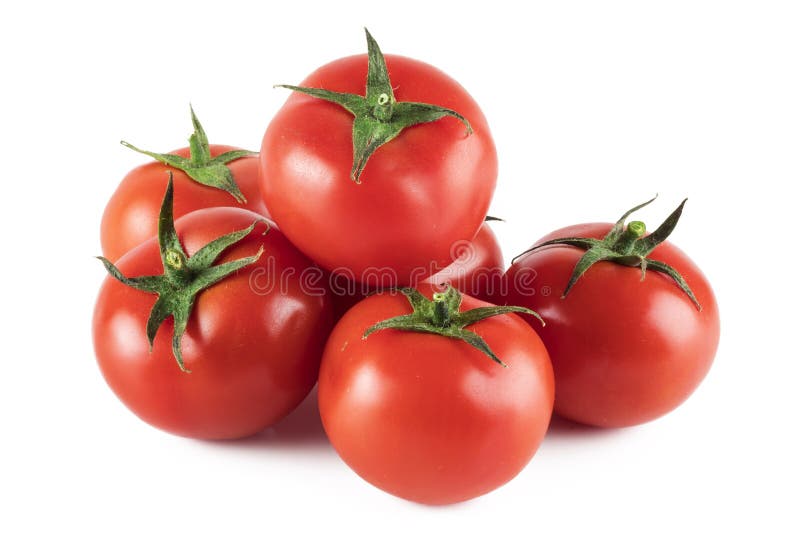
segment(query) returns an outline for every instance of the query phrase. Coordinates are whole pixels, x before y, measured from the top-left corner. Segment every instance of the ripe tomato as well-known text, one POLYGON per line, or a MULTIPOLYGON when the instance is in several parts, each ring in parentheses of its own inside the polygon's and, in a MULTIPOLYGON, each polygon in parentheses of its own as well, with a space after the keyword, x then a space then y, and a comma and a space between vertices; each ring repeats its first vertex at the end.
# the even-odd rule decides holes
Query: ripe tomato
MULTIPOLYGON (((484 494, 512 479, 530 461, 545 433, 553 410, 553 372, 544 346, 534 331, 515 314, 493 316, 466 327, 479 335, 508 367, 503 367, 464 341, 434 334, 392 330, 377 331, 363 339, 366 330, 384 319, 409 313, 411 308, 405 296, 395 292, 370 296, 352 308, 335 327, 326 346, 319 377, 319 408, 325 431, 341 458, 366 481, 399 497, 427 504, 444 504, 466 500, 484 494)), ((488 304, 464 295, 461 310, 471 310, 488 304)), ((419 288, 429 298, 433 292, 431 286, 419 288)))
MULTIPOLYGON (((125 176, 106 206, 101 223, 101 244, 104 256, 114 262, 129 250, 156 235, 159 210, 170 170, 174 176, 175 198, 175 218, 202 208, 226 206, 245 206, 250 210, 268 216, 260 194, 258 183, 258 157, 248 156, 233 161, 227 164, 242 193, 247 200, 247 204, 240 204, 228 192, 199 184, 190 178, 182 171, 155 161, 135 168, 125 176)), ((223 153, 241 149, 223 145, 210 145, 211 156, 215 157, 223 153)), ((183 157, 189 157, 189 147, 170 152, 183 157)))
POLYGON ((451 257, 454 261, 448 266, 431 276, 423 282, 438 286, 451 285, 463 293, 485 301, 495 292, 494 288, 500 284, 504 269, 504 262, 502 252, 496 237, 488 223, 483 223, 475 237, 470 241, 465 241, 457 244, 452 247, 451 257))
MULTIPOLYGON (((504 271, 504 263, 501 249, 494 233, 488 224, 484 222, 473 240, 455 243, 451 248, 452 263, 440 271, 423 280, 419 284, 429 284, 440 288, 450 285, 463 293, 485 301, 495 292, 493 288, 501 284, 504 271)), ((333 274, 328 282, 333 297, 334 317, 338 320, 355 304, 375 291, 345 276, 333 274)), ((412 280, 412 285, 417 286, 417 282, 412 280)))
MULTIPOLYGON (((448 264, 451 244, 474 237, 486 214, 497 178, 497 156, 486 119, 475 101, 457 82, 430 65, 406 57, 387 55, 385 60, 398 106, 412 101, 433 104, 454 110, 467 119, 474 133, 465 134, 465 124, 451 116, 405 128, 394 138, 376 149, 359 175, 354 175, 354 116, 339 105, 300 93, 293 93, 268 126, 262 142, 261 185, 265 203, 278 226, 301 251, 328 270, 346 267, 350 277, 371 284, 367 278, 372 271, 388 269, 393 280, 383 286, 407 286, 415 269, 421 267, 432 273, 448 264)), ((339 59, 317 69, 300 85, 364 96, 369 57, 360 55, 339 59)))
MULTIPOLYGON (((198 294, 181 344, 186 373, 176 363, 171 344, 174 319, 168 318, 156 335, 151 353, 145 326, 156 296, 131 288, 108 276, 100 291, 94 312, 93 333, 97 361, 108 384, 125 405, 147 423, 178 435, 206 439, 238 438, 259 432, 285 416, 306 396, 316 381, 320 359, 331 321, 329 297, 319 283, 301 274, 315 267, 274 226, 263 236, 259 227, 222 254, 214 265, 253 255, 263 246, 263 254, 257 263, 244 267, 198 294)), ((195 211, 176 221, 177 236, 190 256, 204 245, 225 234, 248 227, 262 216, 239 208, 222 207, 195 211)), ((158 244, 155 237, 130 251, 116 265, 127 278, 163 273, 158 244)))
MULTIPOLYGON (((546 328, 531 320, 547 347, 553 364, 556 382, 555 413, 574 421, 602 427, 622 427, 650 421, 676 408, 693 392, 708 372, 719 340, 719 318, 717 304, 710 285, 698 267, 674 245, 664 241, 647 257, 671 265, 684 277, 702 307, 700 312, 683 290, 668 276, 649 269, 643 281, 641 270, 602 260, 587 270, 564 299, 560 295, 584 251, 570 246, 553 245, 528 253, 515 262, 506 273, 507 303, 529 307, 538 311, 546 322, 546 328)), ((602 239, 612 227, 610 223, 578 224, 558 230, 542 238, 538 243, 565 237, 584 237, 602 239)))

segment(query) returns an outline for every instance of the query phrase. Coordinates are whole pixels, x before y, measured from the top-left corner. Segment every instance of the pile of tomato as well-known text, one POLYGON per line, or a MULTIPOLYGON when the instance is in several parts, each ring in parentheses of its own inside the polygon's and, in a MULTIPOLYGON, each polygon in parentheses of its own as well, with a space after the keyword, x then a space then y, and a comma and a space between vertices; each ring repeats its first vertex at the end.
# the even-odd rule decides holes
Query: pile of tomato
POLYGON ((532 458, 545 435, 553 412, 576 422, 603 427, 631 426, 655 419, 680 405, 702 381, 712 363, 719 339, 719 315, 712 288, 697 266, 667 239, 683 211, 683 203, 651 233, 630 215, 650 202, 632 208, 613 224, 578 224, 547 234, 514 260, 507 271, 487 214, 497 180, 497 155, 485 116, 464 88, 437 68, 403 56, 385 55, 367 31, 368 54, 339 59, 317 69, 298 86, 282 86, 292 94, 267 127, 259 153, 211 143, 192 109, 193 130, 188 147, 163 155, 123 144, 154 159, 127 174, 106 206, 101 225, 102 261, 109 274, 99 292, 92 325, 96 358, 105 380, 125 405, 144 421, 167 432, 198 439, 236 439, 259 433, 288 415, 318 383, 319 412, 326 434, 341 458, 365 480, 392 494, 421 503, 440 504, 466 500, 491 491, 516 476, 532 458))

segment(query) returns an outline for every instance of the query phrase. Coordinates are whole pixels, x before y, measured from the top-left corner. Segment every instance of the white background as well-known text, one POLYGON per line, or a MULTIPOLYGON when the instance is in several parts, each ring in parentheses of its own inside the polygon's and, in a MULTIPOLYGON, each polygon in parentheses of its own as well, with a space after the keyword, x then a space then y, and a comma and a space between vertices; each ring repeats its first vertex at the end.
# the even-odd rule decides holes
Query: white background
POLYGON ((800 15, 794 2, 694 2, 531 2, 507 7, 501 2, 373 2, 368 4, 284 2, 280 5, 200 2, 12 3, 0 17, 0 114, 3 307, 0 392, 3 439, 0 443, 0 532, 282 532, 302 530, 494 532, 722 532, 737 526, 749 532, 797 532, 798 462, 798 301, 795 185, 800 176, 800 15), (147 160, 117 144, 122 138, 163 152, 184 145, 189 132, 188 103, 192 102, 212 141, 257 149, 267 122, 288 95, 274 83, 297 83, 314 68, 337 57, 365 51, 362 27, 367 25, 386 53, 399 53, 434 63, 461 82, 483 106, 497 143, 502 173, 491 213, 508 219, 496 227, 508 258, 551 229, 576 222, 615 219, 623 210, 660 192, 660 199, 641 215, 651 224, 660 222, 685 195, 690 199, 672 241, 691 254, 713 282, 721 308, 723 331, 716 363, 696 394, 676 411, 653 423, 625 430, 599 431, 562 423, 555 425, 530 465, 513 482, 478 500, 442 508, 421 507, 384 494, 352 474, 326 442, 311 399, 285 421, 257 438, 219 445, 176 438, 146 426, 127 411, 104 384, 94 361, 89 331, 93 302, 105 272, 93 256, 99 253, 99 221, 105 203, 124 173, 147 160))

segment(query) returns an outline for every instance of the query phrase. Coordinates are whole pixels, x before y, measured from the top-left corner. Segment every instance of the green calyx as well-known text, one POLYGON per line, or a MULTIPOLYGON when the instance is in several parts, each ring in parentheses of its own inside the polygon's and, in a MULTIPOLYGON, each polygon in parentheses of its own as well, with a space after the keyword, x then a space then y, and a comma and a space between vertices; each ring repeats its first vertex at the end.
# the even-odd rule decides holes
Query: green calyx
POLYGON ((459 311, 463 295, 450 285, 444 292, 434 293, 432 301, 428 299, 416 289, 406 288, 400 290, 407 298, 412 308, 412 314, 393 317, 379 322, 367 329, 363 334, 364 339, 376 331, 387 329, 433 334, 461 340, 471 345, 505 368, 507 366, 495 354, 482 337, 464 327, 492 316, 516 312, 534 315, 545 325, 540 316, 528 308, 516 306, 490 306, 474 309, 464 312, 459 311))
POLYGON ((653 233, 646 235, 646 225, 640 221, 633 221, 625 225, 625 221, 631 214, 653 202, 658 196, 627 211, 622 216, 602 240, 591 238, 560 238, 547 241, 527 250, 513 259, 512 263, 522 256, 538 249, 552 245, 570 245, 586 250, 576 265, 562 295, 564 299, 579 278, 593 265, 599 261, 611 261, 622 265, 641 269, 641 279, 644 280, 648 269, 662 273, 670 277, 684 292, 699 310, 703 309, 691 289, 679 272, 667 264, 647 257, 656 247, 667 239, 677 225, 687 198, 682 202, 653 233))
POLYGON ((257 222, 244 229, 220 237, 207 244, 189 258, 178 238, 174 225, 173 208, 173 182, 171 171, 168 184, 159 215, 158 238, 164 274, 127 278, 107 258, 99 257, 110 275, 126 285, 142 291, 159 295, 147 319, 146 332, 151 351, 157 331, 161 324, 171 315, 174 319, 174 329, 172 343, 173 354, 181 370, 186 372, 181 351, 181 339, 186 329, 196 297, 200 292, 225 278, 239 269, 255 263, 263 252, 263 247, 253 256, 217 265, 212 265, 222 253, 251 233, 257 222))
POLYGON ((259 153, 246 150, 232 150, 211 158, 209 142, 205 132, 190 105, 191 116, 194 130, 189 139, 190 158, 187 158, 170 153, 160 154, 140 149, 125 141, 121 141, 122 145, 140 153, 147 155, 171 167, 181 170, 193 180, 198 183, 228 192, 240 203, 248 202, 237 185, 227 164, 240 158, 257 155, 259 153))
POLYGON ((398 136, 405 128, 418 124, 436 121, 446 116, 451 116, 461 121, 466 126, 467 136, 473 132, 472 127, 464 116, 450 109, 430 104, 411 102, 399 102, 395 99, 384 57, 378 45, 369 32, 365 29, 368 47, 368 70, 365 96, 331 91, 319 88, 311 88, 288 85, 275 86, 289 89, 337 104, 354 115, 353 132, 353 163, 350 176, 353 181, 360 184, 360 177, 370 156, 380 147, 398 136))

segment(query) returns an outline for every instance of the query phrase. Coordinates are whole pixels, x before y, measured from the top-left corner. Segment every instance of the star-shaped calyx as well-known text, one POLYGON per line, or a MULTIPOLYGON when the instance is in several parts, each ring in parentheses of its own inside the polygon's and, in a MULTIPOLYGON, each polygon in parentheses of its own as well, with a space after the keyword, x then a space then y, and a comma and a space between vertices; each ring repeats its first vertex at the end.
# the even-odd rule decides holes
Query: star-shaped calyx
POLYGON ((553 239, 534 246, 513 259, 512 263, 522 256, 541 248, 553 245, 570 245, 586 250, 576 265, 562 295, 564 299, 577 281, 591 266, 600 261, 611 261, 622 265, 641 269, 641 279, 644 280, 648 269, 662 273, 670 277, 692 301, 699 311, 703 309, 688 284, 677 270, 663 262, 648 258, 649 254, 660 244, 666 240, 675 228, 682 213, 687 198, 678 206, 656 230, 650 234, 646 234, 646 225, 640 221, 632 221, 625 227, 625 222, 628 216, 653 202, 658 197, 654 198, 627 211, 622 216, 602 240, 591 238, 572 237, 553 239))
POLYGON ((387 329, 433 334, 461 340, 476 348, 505 368, 506 366, 491 349, 483 338, 464 327, 493 316, 516 312, 534 315, 545 325, 540 316, 528 308, 516 306, 489 306, 472 309, 464 312, 460 311, 462 296, 460 292, 450 285, 445 291, 434 293, 432 299, 428 299, 417 290, 412 288, 404 288, 400 290, 408 300, 412 308, 412 313, 383 320, 368 328, 363 335, 364 339, 376 331, 387 329))
POLYGON ((262 246, 255 255, 217 265, 212 265, 222 253, 252 232, 258 221, 244 229, 230 233, 213 240, 189 257, 179 240, 174 226, 173 213, 173 183, 171 172, 159 216, 158 239, 164 274, 127 278, 107 258, 99 257, 110 275, 126 285, 145 292, 157 294, 158 298, 151 310, 146 326, 146 333, 151 351, 155 336, 161 324, 171 315, 174 319, 174 329, 172 341, 173 354, 181 370, 186 371, 181 350, 181 339, 186 329, 197 295, 205 289, 215 284, 240 269, 256 262, 264 251, 262 246))
POLYGON ((351 177, 357 184, 369 158, 378 148, 395 138, 406 128, 418 124, 436 121, 446 116, 455 117, 465 125, 468 135, 472 133, 472 128, 465 117, 453 110, 431 104, 412 102, 399 102, 395 99, 384 57, 378 45, 369 32, 365 29, 368 47, 368 70, 365 96, 322 89, 285 85, 275 86, 286 88, 337 104, 351 113, 354 117, 352 136, 353 140, 353 164, 351 170, 351 177))
POLYGON ((186 158, 175 154, 166 153, 162 154, 140 149, 125 141, 121 141, 122 145, 138 152, 149 156, 171 167, 181 170, 197 183, 225 191, 232 195, 240 203, 246 203, 247 201, 235 181, 231 171, 226 165, 231 162, 244 157, 259 155, 258 153, 246 150, 232 150, 212 157, 207 136, 194 111, 190 105, 191 116, 194 130, 189 139, 190 158, 186 158))

